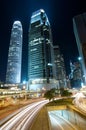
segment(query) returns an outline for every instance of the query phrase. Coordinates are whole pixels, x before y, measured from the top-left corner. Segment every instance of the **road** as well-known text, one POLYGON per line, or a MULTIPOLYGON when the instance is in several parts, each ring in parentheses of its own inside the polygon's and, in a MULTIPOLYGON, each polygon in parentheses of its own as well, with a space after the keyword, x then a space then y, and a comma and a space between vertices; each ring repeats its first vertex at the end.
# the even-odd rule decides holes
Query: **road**
POLYGON ((49 102, 46 100, 43 101, 38 102, 34 103, 33 103, 23 108, 11 118, 5 123, 0 127, 0 130, 28 130, 29 129, 34 118, 40 109, 47 103, 49 102))
POLYGON ((77 93, 74 100, 73 101, 74 105, 79 109, 86 114, 86 97, 82 92, 78 92, 80 93, 77 93))
POLYGON ((58 114, 58 116, 54 114, 56 113, 50 112, 49 112, 49 114, 51 125, 51 130, 77 130, 71 123, 60 116, 58 114))

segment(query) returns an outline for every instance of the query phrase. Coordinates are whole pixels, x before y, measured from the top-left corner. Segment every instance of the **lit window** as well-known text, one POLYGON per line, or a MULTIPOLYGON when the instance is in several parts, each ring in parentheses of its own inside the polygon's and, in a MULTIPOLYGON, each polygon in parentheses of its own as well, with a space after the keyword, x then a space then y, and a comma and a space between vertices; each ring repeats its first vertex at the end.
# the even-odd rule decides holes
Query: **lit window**
POLYGON ((39 68, 39 66, 34 66, 34 70, 35 69, 39 68))
POLYGON ((32 51, 30 52, 35 51, 37 50, 37 48, 35 48, 30 50, 32 51))

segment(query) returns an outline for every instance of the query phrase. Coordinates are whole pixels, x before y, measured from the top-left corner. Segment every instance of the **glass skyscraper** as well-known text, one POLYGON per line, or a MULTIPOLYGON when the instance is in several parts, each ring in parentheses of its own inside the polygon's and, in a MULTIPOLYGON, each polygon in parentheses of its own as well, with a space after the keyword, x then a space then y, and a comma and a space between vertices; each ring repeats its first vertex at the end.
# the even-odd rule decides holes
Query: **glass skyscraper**
POLYGON ((20 21, 15 21, 13 24, 11 35, 9 50, 8 55, 7 71, 6 74, 6 83, 10 83, 11 84, 16 83, 20 83, 21 81, 21 69, 22 55, 22 26, 20 21))
POLYGON ((65 87, 63 88, 67 87, 66 84, 66 70, 63 56, 60 52, 59 46, 55 46, 53 47, 54 49, 54 60, 56 68, 56 78, 58 81, 58 88, 62 88, 65 87))
POLYGON ((53 55, 54 55, 53 52, 52 37, 51 33, 51 29, 49 21, 47 16, 44 10, 42 9, 41 9, 37 11, 32 14, 30 23, 29 34, 29 44, 28 48, 29 46, 28 52, 29 50, 28 57, 29 57, 28 62, 28 73, 29 85, 32 85, 32 88, 30 89, 37 89, 36 86, 38 83, 39 85, 37 86, 42 86, 40 87, 47 86, 44 84, 49 84, 54 77, 54 66, 53 62, 54 64, 53 55), (34 86, 35 83, 35 88, 34 86))
POLYGON ((86 13, 84 13, 79 15, 78 15, 73 18, 73 25, 74 33, 77 45, 79 53, 80 59, 79 58, 82 67, 83 75, 83 81, 85 84, 86 86, 86 13))

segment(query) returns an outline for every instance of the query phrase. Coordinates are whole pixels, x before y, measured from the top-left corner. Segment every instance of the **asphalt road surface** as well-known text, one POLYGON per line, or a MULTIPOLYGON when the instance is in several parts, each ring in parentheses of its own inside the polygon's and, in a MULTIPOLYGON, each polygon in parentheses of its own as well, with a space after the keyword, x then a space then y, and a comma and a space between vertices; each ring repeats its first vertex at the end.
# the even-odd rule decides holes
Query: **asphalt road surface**
POLYGON ((72 124, 63 118, 60 117, 62 116, 58 116, 53 113, 54 112, 49 112, 49 115, 51 123, 51 130, 77 130, 72 124))
POLYGON ((47 103, 49 102, 46 100, 42 101, 34 103, 33 103, 23 108, 13 116, 7 121, 6 122, 5 121, 2 122, 5 122, 2 126, 1 125, 0 130, 28 130, 29 129, 31 125, 33 120, 40 109, 47 103))

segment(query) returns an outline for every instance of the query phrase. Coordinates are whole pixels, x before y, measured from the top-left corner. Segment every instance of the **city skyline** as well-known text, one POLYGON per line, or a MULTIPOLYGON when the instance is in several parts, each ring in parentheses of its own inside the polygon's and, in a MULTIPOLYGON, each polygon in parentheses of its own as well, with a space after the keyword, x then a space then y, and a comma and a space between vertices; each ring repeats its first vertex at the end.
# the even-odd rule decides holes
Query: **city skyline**
POLYGON ((30 20, 31 13, 41 8, 43 8, 47 14, 49 18, 51 25, 53 36, 54 45, 59 45, 61 50, 61 52, 63 55, 66 63, 67 73, 68 75, 69 71, 69 60, 76 60, 78 55, 77 47, 73 31, 72 18, 77 15, 85 12, 86 11, 85 4, 86 3, 77 0, 75 1, 73 0, 69 2, 68 0, 65 1, 65 2, 62 0, 58 2, 56 0, 52 1, 46 0, 48 1, 38 1, 38 2, 31 0, 25 2, 18 0, 20 1, 11 1, 7 2, 3 0, 0 5, 1 6, 0 10, 1 15, 0 28, 1 29, 0 34, 0 64, 0 80, 4 81, 5 79, 6 70, 7 62, 7 57, 10 40, 11 29, 12 25, 15 20, 20 20, 23 26, 24 30, 24 34, 23 43, 24 43, 23 48, 23 56, 26 58, 23 58, 23 67, 22 65, 23 70, 22 72, 24 76, 23 75, 22 80, 26 78, 27 72, 26 73, 27 66, 27 62, 26 64, 27 59, 26 54, 27 56, 28 35, 28 32, 30 20), (5 44, 5 49, 4 47, 5 44))

